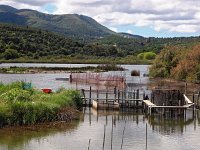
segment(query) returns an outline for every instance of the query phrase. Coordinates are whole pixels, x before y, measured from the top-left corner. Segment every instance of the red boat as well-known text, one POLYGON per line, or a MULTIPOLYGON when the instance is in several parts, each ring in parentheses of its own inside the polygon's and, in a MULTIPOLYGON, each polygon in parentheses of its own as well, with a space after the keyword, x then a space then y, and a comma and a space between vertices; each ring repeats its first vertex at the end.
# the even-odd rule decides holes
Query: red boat
POLYGON ((50 88, 44 88, 41 90, 45 93, 52 93, 52 89, 50 88))

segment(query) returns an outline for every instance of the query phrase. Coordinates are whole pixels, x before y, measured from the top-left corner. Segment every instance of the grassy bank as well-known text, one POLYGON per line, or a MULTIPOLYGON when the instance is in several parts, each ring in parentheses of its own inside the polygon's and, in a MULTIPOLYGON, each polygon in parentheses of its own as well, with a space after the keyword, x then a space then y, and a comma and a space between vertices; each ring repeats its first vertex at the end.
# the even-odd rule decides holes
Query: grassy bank
POLYGON ((106 64, 104 65, 99 65, 96 67, 91 66, 81 67, 49 67, 12 67, 4 68, 0 68, 0 73, 37 73, 52 72, 56 73, 57 72, 63 72, 61 71, 68 72, 80 72, 91 71, 96 72, 113 71, 122 71, 125 69, 121 67, 114 64, 106 64))
POLYGON ((35 59, 28 57, 20 57, 20 58, 5 60, 7 59, 0 59, 0 63, 57 63, 68 64, 66 63, 73 64, 136 64, 140 65, 147 64, 151 64, 152 62, 152 60, 142 60, 133 55, 131 55, 124 57, 104 57, 90 56, 86 56, 82 55, 84 56, 46 56, 35 59))
POLYGON ((32 124, 49 122, 54 121, 68 121, 74 119, 76 116, 76 109, 79 109, 82 105, 82 101, 78 92, 71 90, 64 90, 62 89, 50 94, 47 94, 32 88, 28 89, 23 89, 23 82, 16 82, 8 85, 0 84, 0 127, 7 126, 29 125, 32 124))

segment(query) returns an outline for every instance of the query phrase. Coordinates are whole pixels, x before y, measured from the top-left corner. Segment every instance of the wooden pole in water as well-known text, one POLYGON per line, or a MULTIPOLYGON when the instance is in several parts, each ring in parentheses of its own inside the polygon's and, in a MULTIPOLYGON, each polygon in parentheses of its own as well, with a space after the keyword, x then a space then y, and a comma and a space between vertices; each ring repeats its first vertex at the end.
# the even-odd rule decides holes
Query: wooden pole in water
POLYGON ((185 84, 185 96, 187 93, 187 81, 185 84))
POLYGON ((197 108, 199 108, 199 103, 200 91, 198 91, 197 102, 197 108))
POLYGON ((193 104, 194 102, 193 108, 193 112, 195 110, 196 106, 195 99, 195 95, 194 94, 192 95, 193 99, 193 104))
POLYGON ((98 103, 99 95, 99 91, 97 89, 97 101, 98 103))
POLYGON ((118 104, 120 100, 120 91, 118 89, 118 104))
POLYGON ((90 86, 89 99, 89 106, 91 106, 91 86, 90 86))
POLYGON ((106 129, 106 125, 104 125, 104 131, 103 142, 103 146, 102 150, 104 150, 105 142, 105 137, 106 129))
POLYGON ((115 99, 115 103, 116 101, 116 96, 117 92, 116 85, 114 89, 115 99))
POLYGON ((91 139, 89 139, 88 148, 88 150, 90 149, 90 145, 91 139))
MULTIPOLYGON (((136 99, 140 99, 139 98, 139 89, 137 89, 137 92, 136 99)), ((137 109, 139 104, 138 101, 138 100, 136 102, 137 109)))
POLYGON ((146 124, 146 150, 147 150, 147 122, 146 124))
POLYGON ((108 91, 106 91, 106 104, 108 100, 108 91))

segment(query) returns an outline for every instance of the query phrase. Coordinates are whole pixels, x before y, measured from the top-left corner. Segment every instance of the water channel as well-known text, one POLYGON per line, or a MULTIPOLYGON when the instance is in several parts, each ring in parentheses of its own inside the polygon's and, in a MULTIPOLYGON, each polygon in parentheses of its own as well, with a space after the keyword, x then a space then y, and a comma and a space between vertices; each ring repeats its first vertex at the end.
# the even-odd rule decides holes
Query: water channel
MULTIPOLYGON (((104 150, 120 150, 122 145, 122 150, 146 150, 146 123, 147 125, 147 150, 198 150, 200 146, 199 138, 200 132, 200 111, 196 111, 188 110, 185 118, 181 118, 167 119, 160 116, 148 117, 144 113, 133 110, 115 111, 97 111, 93 109, 83 108, 83 112, 79 120, 68 123, 64 128, 52 128, 42 127, 35 130, 31 130, 14 129, 10 130, 4 129, 0 129, 0 150, 79 150, 88 150, 89 140, 90 140, 89 150, 102 150, 103 145, 104 129, 105 126, 105 143, 104 150), (123 138, 123 144, 121 143, 123 138)), ((70 88, 77 88, 76 85, 72 85, 66 81, 58 81, 54 78, 67 76, 70 74, 64 73, 51 74, 45 73, 43 74, 0 74, 0 82, 7 83, 24 80, 32 82, 35 88, 41 89, 39 88, 49 87, 56 90, 60 87, 70 88)), ((107 74, 125 74, 128 82, 136 83, 139 88, 146 89, 146 84, 150 82, 148 78, 142 75, 139 77, 131 77, 130 74, 131 70, 139 70, 143 73, 148 73, 148 66, 127 65, 123 65, 127 70, 123 72, 107 72, 107 74)), ((29 65, 53 67, 68 66, 73 67, 73 65, 55 64, 0 64, 0 67, 5 67, 18 65, 27 66, 29 65)), ((88 84, 83 86, 87 88, 88 84)))

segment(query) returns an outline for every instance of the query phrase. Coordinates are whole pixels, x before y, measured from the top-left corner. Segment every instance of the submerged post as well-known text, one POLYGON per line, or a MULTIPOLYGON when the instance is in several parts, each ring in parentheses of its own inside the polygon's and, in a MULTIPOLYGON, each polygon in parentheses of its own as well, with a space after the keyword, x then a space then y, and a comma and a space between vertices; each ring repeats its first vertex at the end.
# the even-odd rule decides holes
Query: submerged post
POLYGON ((97 89, 97 103, 99 99, 99 91, 97 89))
POLYGON ((114 89, 115 100, 116 102, 116 96, 117 92, 116 85, 114 89))
POLYGON ((198 91, 197 102, 197 108, 199 108, 199 103, 200 91, 198 91))
POLYGON ((137 109, 139 106, 139 101, 138 103, 139 95, 139 89, 137 89, 137 93, 136 98, 137 99, 136 104, 137 109))
POLYGON ((106 102, 108 105, 108 91, 106 91, 106 102))
POLYGON ((89 105, 90 107, 92 103, 91 102, 91 87, 90 85, 89 97, 89 105))
POLYGON ((120 91, 118 89, 118 104, 120 100, 120 91))

